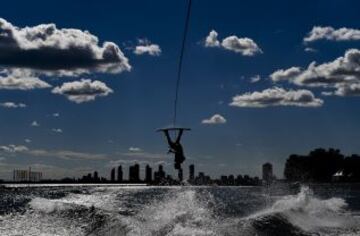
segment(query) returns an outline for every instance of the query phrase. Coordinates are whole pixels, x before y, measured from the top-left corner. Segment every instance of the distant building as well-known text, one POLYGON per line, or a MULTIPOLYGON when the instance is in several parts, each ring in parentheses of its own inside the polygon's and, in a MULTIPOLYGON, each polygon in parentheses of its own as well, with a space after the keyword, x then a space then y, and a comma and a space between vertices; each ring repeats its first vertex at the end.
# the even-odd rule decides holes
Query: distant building
POLYGON ((193 181, 194 181, 195 175, 195 167, 193 164, 189 166, 189 178, 190 182, 193 181))
POLYGON ((111 182, 115 182, 115 168, 112 168, 111 173, 111 179, 110 177, 111 182))
POLYGON ((236 185, 242 185, 243 183, 243 176, 242 175, 238 175, 236 179, 236 185))
POLYGON ((150 183, 152 182, 152 168, 148 165, 146 165, 145 174, 145 182, 150 183))
POLYGON ((264 165, 263 163, 262 170, 262 178, 264 183, 267 184, 271 183, 273 179, 273 167, 271 163, 265 163, 264 165))
POLYGON ((159 183, 164 181, 165 179, 166 174, 163 169, 163 167, 164 166, 160 165, 159 164, 158 171, 157 170, 154 174, 154 179, 156 183, 159 183))
POLYGON ((200 185, 206 184, 205 183, 205 176, 204 172, 199 172, 198 176, 196 180, 196 183, 200 185))
POLYGON ((117 178, 117 182, 122 182, 123 180, 123 175, 122 166, 120 166, 122 165, 118 166, 117 178))
POLYGON ((129 167, 129 181, 132 182, 139 182, 140 180, 140 168, 139 164, 135 164, 135 165, 129 167))
POLYGON ((28 169, 30 170, 14 170, 13 173, 13 180, 16 182, 37 182, 41 181, 42 177, 42 172, 37 172, 31 171, 31 168, 28 169))
POLYGON ((224 175, 222 175, 220 179, 222 185, 228 185, 228 177, 224 175))
POLYGON ((98 173, 96 170, 94 173, 94 180, 95 182, 99 182, 100 180, 98 174, 98 173))
POLYGON ((234 175, 229 175, 228 178, 228 185, 235 185, 235 180, 234 175))

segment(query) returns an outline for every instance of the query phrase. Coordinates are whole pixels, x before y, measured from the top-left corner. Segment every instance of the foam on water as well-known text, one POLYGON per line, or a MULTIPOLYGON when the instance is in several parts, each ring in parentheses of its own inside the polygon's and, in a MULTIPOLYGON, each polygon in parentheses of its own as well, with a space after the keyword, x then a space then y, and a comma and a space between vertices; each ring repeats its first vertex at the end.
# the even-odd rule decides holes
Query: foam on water
MULTIPOLYGON (((121 235, 136 236, 173 236, 234 235, 251 236, 256 235, 263 236, 314 235, 340 235, 347 236, 360 235, 360 220, 348 210, 348 206, 344 199, 338 198, 321 199, 315 196, 309 188, 304 187, 298 194, 279 197, 262 210, 248 216, 230 215, 221 215, 221 204, 230 206, 241 200, 232 194, 232 199, 215 199, 211 189, 201 189, 189 187, 163 188, 148 188, 144 187, 127 189, 119 188, 104 187, 90 189, 85 193, 71 193, 61 199, 51 199, 36 197, 31 200, 25 213, 16 213, 0 216, 0 229, 1 235, 43 235, 49 236, 68 235, 117 236, 121 235), (130 214, 123 214, 121 210, 130 210, 130 214), (162 195, 150 195, 155 192, 161 192, 162 195), (143 201, 147 196, 150 201, 143 201)), ((259 194, 258 198, 265 200, 263 195, 259 194)), ((217 191, 228 191, 225 189, 217 189, 217 191)))
POLYGON ((293 225, 296 229, 300 229, 306 232, 322 232, 326 235, 330 235, 332 231, 337 233, 333 235, 340 235, 339 232, 344 231, 355 231, 360 233, 360 229, 358 226, 360 222, 360 219, 355 217, 347 211, 347 204, 344 199, 340 198, 320 199, 315 197, 312 191, 307 187, 302 187, 300 192, 296 195, 291 195, 285 196, 275 202, 268 208, 250 216, 246 219, 259 221, 264 220, 264 222, 274 220, 270 217, 282 218, 283 221, 287 221, 293 225))
POLYGON ((179 190, 171 192, 164 200, 156 201, 145 207, 143 211, 142 211, 132 219, 129 220, 131 228, 129 235, 154 235, 155 233, 159 235, 216 235, 215 229, 216 229, 217 222, 211 211, 207 206, 212 199, 210 194, 198 198, 194 190, 179 190))

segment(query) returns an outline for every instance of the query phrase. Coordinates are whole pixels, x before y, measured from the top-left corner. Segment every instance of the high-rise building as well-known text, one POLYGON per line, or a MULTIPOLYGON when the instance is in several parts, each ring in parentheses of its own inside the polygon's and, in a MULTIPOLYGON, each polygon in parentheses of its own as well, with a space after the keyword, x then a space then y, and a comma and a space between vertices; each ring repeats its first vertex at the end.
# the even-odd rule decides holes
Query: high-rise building
POLYGON ((205 176, 204 172, 199 172, 198 176, 196 180, 196 183, 200 185, 203 185, 205 182, 205 176))
POLYGON ((195 176, 195 167, 193 164, 189 166, 189 180, 192 181, 194 180, 195 176))
POLYGON ((228 185, 235 185, 235 180, 234 175, 229 175, 228 178, 228 185))
POLYGON ((152 168, 148 165, 146 165, 145 174, 145 182, 150 183, 152 182, 152 168))
POLYGON ((268 184, 272 182, 273 178, 273 168, 271 163, 265 163, 264 165, 263 163, 262 170, 262 178, 264 183, 268 184))
POLYGON ((228 185, 228 176, 224 175, 223 174, 220 178, 222 186, 223 185, 228 185))
POLYGON ((98 176, 98 172, 96 170, 94 173, 94 182, 98 182, 100 180, 98 176))
POLYGON ((157 170, 154 174, 154 179, 156 183, 160 183, 160 182, 164 181, 166 174, 164 170, 163 171, 163 167, 164 166, 160 165, 159 164, 158 171, 157 170))
POLYGON ((112 168, 111 173, 111 179, 110 177, 111 181, 111 182, 115 182, 115 168, 112 168))
POLYGON ((236 179, 236 185, 242 185, 243 183, 243 176, 242 175, 238 175, 236 179))
POLYGON ((14 170, 13 173, 13 180, 17 182, 37 182, 41 181, 42 177, 42 172, 39 172, 31 171, 31 168, 28 169, 30 170, 14 170))
POLYGON ((139 177, 140 172, 140 168, 139 164, 135 164, 135 165, 129 167, 129 181, 132 182, 139 182, 140 180, 140 175, 139 177))
POLYGON ((86 176, 87 181, 91 181, 92 180, 92 176, 91 173, 88 173, 87 178, 86 176))
POLYGON ((122 165, 118 166, 117 178, 117 182, 122 182, 123 180, 123 175, 122 166, 120 166, 122 165))

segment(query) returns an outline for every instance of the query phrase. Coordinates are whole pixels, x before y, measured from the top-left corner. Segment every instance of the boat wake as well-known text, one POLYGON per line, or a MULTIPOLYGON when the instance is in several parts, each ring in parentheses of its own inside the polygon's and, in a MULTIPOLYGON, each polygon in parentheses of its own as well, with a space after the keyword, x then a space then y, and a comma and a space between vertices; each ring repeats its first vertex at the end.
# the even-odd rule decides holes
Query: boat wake
MULTIPOLYGON (((135 236, 216 235, 238 235, 281 236, 295 235, 299 236, 320 235, 342 235, 347 236, 360 234, 360 220, 356 213, 350 211, 345 200, 341 198, 320 199, 315 196, 309 188, 303 187, 298 194, 274 198, 267 206, 262 209, 247 215, 233 215, 221 214, 223 208, 231 208, 241 200, 236 198, 229 199, 225 198, 217 199, 213 193, 214 188, 202 189, 189 187, 167 188, 113 188, 105 187, 103 188, 94 188, 84 193, 70 193, 63 197, 56 199, 51 199, 40 197, 34 197, 27 203, 25 212, 14 212, 0 216, 0 229, 1 235, 78 235, 101 236, 124 235, 135 236)), ((215 191, 227 191, 223 189, 215 191)))

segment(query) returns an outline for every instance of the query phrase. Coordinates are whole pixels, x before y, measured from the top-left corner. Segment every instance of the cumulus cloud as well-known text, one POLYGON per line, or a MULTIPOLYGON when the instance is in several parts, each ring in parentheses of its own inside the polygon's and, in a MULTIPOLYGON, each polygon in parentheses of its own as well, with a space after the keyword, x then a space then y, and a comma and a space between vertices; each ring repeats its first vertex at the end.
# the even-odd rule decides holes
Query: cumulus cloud
POLYGON ((26 143, 31 143, 32 142, 30 138, 29 140, 28 138, 24 140, 26 143))
POLYGON ((59 128, 53 128, 52 131, 56 133, 63 133, 63 130, 59 128))
POLYGON ((250 38, 244 37, 245 38, 240 38, 234 35, 229 36, 223 39, 221 43, 218 39, 218 33, 214 30, 212 30, 206 38, 205 41, 204 46, 207 47, 221 47, 227 50, 233 51, 234 52, 239 53, 244 56, 253 56, 257 54, 262 53, 262 51, 258 45, 250 38))
POLYGON ((256 75, 252 77, 251 76, 250 81, 252 83, 256 83, 260 81, 261 79, 260 75, 256 75))
POLYGON ((358 84, 341 85, 335 86, 337 87, 335 92, 326 94, 323 95, 329 95, 346 96, 360 96, 360 83, 356 83, 358 84))
POLYGON ((105 42, 100 46, 99 39, 94 35, 87 31, 69 28, 58 29, 55 24, 42 24, 35 26, 21 28, 14 25, 0 17, 0 65, 16 68, 27 68, 50 74, 73 76, 85 73, 95 72, 110 73, 119 73, 123 71, 129 71, 131 67, 126 57, 116 44, 111 42, 105 42))
POLYGON ((212 30, 206 38, 205 41, 205 47, 219 47, 220 45, 220 43, 218 39, 218 33, 214 30, 212 30))
POLYGON ((288 69, 281 69, 274 72, 270 75, 271 80, 275 82, 283 81, 287 81, 291 78, 293 78, 301 74, 301 68, 299 67, 292 67, 288 69))
POLYGON ((54 113, 51 115, 54 117, 59 117, 60 115, 60 113, 56 113, 58 112, 54 113))
POLYGON ((318 107, 323 105, 323 100, 316 98, 312 92, 308 90, 286 90, 282 88, 275 87, 273 88, 266 89, 260 92, 250 92, 240 95, 235 96, 230 104, 231 106, 242 107, 250 107, 259 108, 273 106, 288 106, 311 107, 318 107))
POLYGON ((5 102, 4 103, 0 103, 0 107, 9 108, 23 108, 27 107, 27 105, 23 103, 6 102, 5 102))
POLYGON ((39 127, 40 125, 37 121, 33 121, 31 124, 32 127, 39 127))
POLYGON ((12 153, 23 152, 30 150, 25 146, 23 145, 18 145, 10 144, 11 145, 6 145, 0 146, 0 151, 8 153, 12 153))
POLYGON ((345 41, 360 40, 360 30, 356 29, 349 28, 343 27, 338 29, 334 29, 334 28, 329 26, 325 27, 319 26, 314 26, 313 28, 304 39, 304 42, 307 43, 316 41, 321 40, 342 41, 345 41))
POLYGON ((205 124, 211 125, 220 124, 225 124, 227 121, 222 115, 218 114, 214 114, 213 116, 207 119, 202 120, 202 122, 200 123, 205 124))
MULTIPOLYGON (((15 90, 25 90, 40 89, 49 88, 52 86, 51 85, 35 76, 34 75, 31 71, 27 70, 17 69, 13 69, 11 70, 4 70, 0 72, 0 89, 15 90)), ((0 43, 1 45, 1 41, 0 39, 0 43)), ((1 50, 0 48, 0 52, 1 54, 1 50)))
POLYGON ((147 54, 153 56, 160 56, 161 52, 160 46, 156 44, 150 44, 148 45, 140 45, 136 46, 133 52, 135 53, 133 54, 140 55, 147 54))
POLYGON ((129 152, 142 152, 142 149, 138 147, 130 147, 129 150, 129 152))
POLYGON ((357 49, 351 49, 346 51, 344 56, 338 58, 333 61, 317 65, 316 62, 311 62, 306 69, 302 69, 299 67, 293 67, 289 69, 276 71, 269 76, 274 82, 283 81, 288 81, 297 85, 303 86, 316 87, 339 87, 347 85, 360 83, 360 51, 357 49))
POLYGON ((113 92, 113 90, 109 88, 106 84, 100 81, 94 80, 96 81, 92 81, 89 79, 83 79, 79 81, 68 82, 64 83, 60 86, 56 87, 52 90, 52 93, 56 94, 60 94, 65 96, 71 101, 76 103, 80 103, 87 102, 95 100, 96 97, 101 96, 106 96, 113 92))
POLYGON ((227 38, 223 39, 221 44, 223 48, 224 48, 231 51, 242 54, 244 56, 254 56, 255 54, 262 53, 262 51, 256 43, 251 39, 246 37, 244 38, 237 38, 239 37, 232 35, 234 36, 225 37, 227 38))

